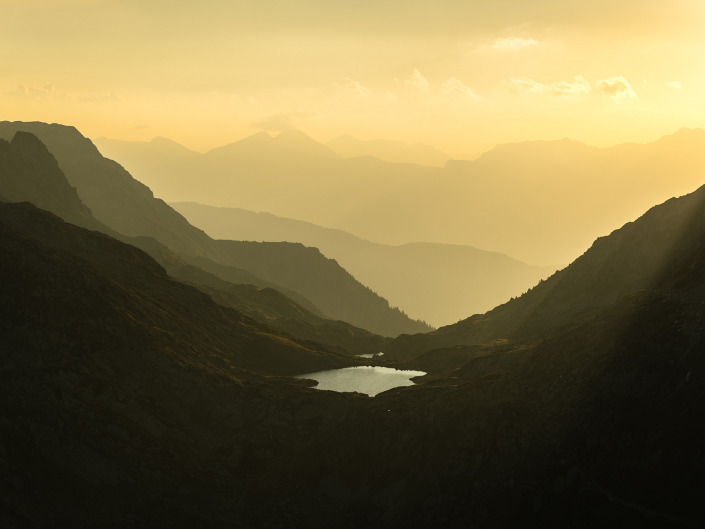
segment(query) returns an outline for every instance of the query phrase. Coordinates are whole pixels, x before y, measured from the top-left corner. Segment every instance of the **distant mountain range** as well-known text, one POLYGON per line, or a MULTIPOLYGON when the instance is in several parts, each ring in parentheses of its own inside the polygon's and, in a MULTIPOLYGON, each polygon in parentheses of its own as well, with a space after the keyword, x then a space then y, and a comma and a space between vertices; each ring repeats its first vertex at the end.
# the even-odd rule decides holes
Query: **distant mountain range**
POLYGON ((299 244, 277 243, 249 243, 230 241, 215 241, 193 226, 161 200, 155 198, 148 188, 136 180, 118 164, 102 157, 93 144, 72 127, 39 123, 1 122, 0 138, 12 138, 17 131, 31 132, 41 139, 56 158, 59 166, 84 203, 98 221, 116 232, 128 237, 153 237, 186 262, 230 282, 251 283, 257 286, 281 288, 285 294, 300 298, 294 300, 312 304, 329 318, 348 322, 377 334, 393 336, 401 333, 428 330, 428 325, 410 319, 357 281, 337 264, 321 255, 319 251, 299 244))
POLYGON ((298 242, 318 248, 325 255, 336 260, 362 282, 397 306, 433 325, 447 324, 490 309, 525 291, 553 272, 554 268, 533 267, 498 253, 488 252, 466 246, 420 243, 392 246, 367 241, 340 230, 328 229, 309 223, 233 208, 219 208, 192 203, 171 203, 173 207, 194 225, 204 230, 214 238, 259 241, 283 241, 298 242))
POLYGON ((387 162, 396 163, 409 163, 433 166, 444 166, 451 156, 431 146, 419 143, 407 143, 390 140, 359 140, 349 135, 343 135, 326 143, 326 146, 345 158, 371 156, 387 162))
MULTIPOLYGON (((653 204, 695 190, 705 169, 705 130, 687 128, 648 144, 628 144, 599 149, 570 140, 525 142, 498 146, 473 161, 448 161, 444 167, 389 163, 370 157, 343 159, 329 148, 293 130, 273 138, 263 133, 188 159, 165 160, 161 154, 150 159, 134 157, 124 162, 140 179, 168 202, 193 201, 205 204, 267 212, 344 230, 374 242, 397 244, 422 241, 468 245, 501 252, 532 264, 566 264, 582 253, 597 236, 617 228, 653 204)), ((109 144, 103 143, 106 154, 110 154, 109 144)))

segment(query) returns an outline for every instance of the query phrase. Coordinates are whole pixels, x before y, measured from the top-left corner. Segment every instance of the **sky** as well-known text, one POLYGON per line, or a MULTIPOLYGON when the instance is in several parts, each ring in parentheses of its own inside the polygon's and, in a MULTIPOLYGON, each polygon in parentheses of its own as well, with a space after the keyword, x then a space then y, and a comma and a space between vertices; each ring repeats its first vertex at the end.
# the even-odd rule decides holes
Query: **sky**
POLYGON ((140 141, 163 135, 201 152, 264 130, 273 132, 297 127, 322 142, 347 133, 362 139, 390 139, 431 144, 457 158, 473 158, 499 143, 568 137, 597 146, 651 141, 684 127, 705 127, 705 1, 699 0, 361 0, 350 2, 327 0, 0 0, 0 119, 56 122, 74 125, 87 136, 140 141))

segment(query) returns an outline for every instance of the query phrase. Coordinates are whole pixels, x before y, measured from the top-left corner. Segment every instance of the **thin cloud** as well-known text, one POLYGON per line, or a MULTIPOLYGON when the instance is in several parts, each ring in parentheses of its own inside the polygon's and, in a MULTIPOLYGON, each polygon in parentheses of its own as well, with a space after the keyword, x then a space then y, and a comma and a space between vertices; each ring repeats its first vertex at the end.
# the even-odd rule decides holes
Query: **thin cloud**
POLYGON ((75 95, 57 90, 53 85, 49 84, 40 87, 21 84, 15 90, 4 93, 4 97, 20 100, 27 101, 63 103, 96 103, 119 102, 121 101, 120 97, 114 92, 110 92, 105 94, 91 94, 75 95))
POLYGON ((551 91, 553 95, 566 97, 575 96, 586 94, 591 91, 591 85, 583 76, 575 76, 572 82, 568 81, 561 81, 551 85, 551 91))
POLYGON ((430 89, 430 84, 428 80, 422 75, 418 69, 414 69, 410 78, 404 80, 404 84, 412 87, 422 92, 428 92, 430 89))
POLYGON ((573 97, 587 94, 591 92, 592 88, 590 83, 582 76, 575 76, 572 81, 560 81, 549 85, 543 84, 529 78, 510 78, 505 84, 512 92, 539 95, 549 94, 558 97, 573 97))
POLYGON ((670 88, 677 92, 682 92, 683 90, 683 86, 681 82, 679 81, 671 81, 666 85, 670 88))
POLYGON ((370 89, 366 87, 357 81, 352 79, 348 79, 343 88, 349 94, 361 99, 369 99, 371 93, 370 89))
POLYGON ((4 94, 6 97, 29 101, 67 101, 71 99, 69 95, 65 93, 57 91, 53 85, 45 85, 41 87, 29 86, 21 84, 14 90, 4 94))
POLYGON ((550 92, 550 87, 528 78, 511 78, 504 84, 513 92, 517 93, 540 94, 544 94, 550 92))
POLYGON ((476 100, 480 100, 479 96, 472 91, 472 89, 463 83, 456 77, 451 77, 443 83, 443 88, 444 92, 449 93, 459 93, 465 95, 470 98, 476 100))
POLYGON ((527 39, 516 37, 511 38, 497 39, 491 46, 492 49, 503 51, 515 51, 538 45, 538 41, 531 39, 527 39))
POLYGON ((617 76, 605 80, 601 80, 596 83, 597 91, 602 94, 608 96, 619 99, 627 97, 636 97, 636 94, 626 79, 622 76, 617 76))

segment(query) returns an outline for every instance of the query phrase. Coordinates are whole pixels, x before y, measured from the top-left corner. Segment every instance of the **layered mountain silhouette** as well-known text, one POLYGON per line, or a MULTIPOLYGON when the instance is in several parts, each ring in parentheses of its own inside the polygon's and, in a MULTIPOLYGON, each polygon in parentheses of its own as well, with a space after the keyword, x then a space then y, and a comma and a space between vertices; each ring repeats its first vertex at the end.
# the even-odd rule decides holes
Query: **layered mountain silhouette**
POLYGON ((458 345, 475 345, 501 340, 518 341, 537 340, 552 333, 576 319, 591 317, 595 311, 607 309, 630 294, 658 289, 666 293, 677 284, 676 274, 698 269, 701 249, 700 237, 705 237, 705 186, 694 193, 670 200, 651 209, 637 220, 625 225, 608 236, 597 239, 589 249, 568 267, 557 272, 521 297, 512 300, 482 315, 477 315, 425 335, 402 337, 389 348, 396 354, 407 358, 429 350, 458 345))
POLYGON ((25 201, 40 205, 74 224, 104 233, 146 251, 164 267, 171 277, 196 286, 218 300, 221 305, 232 307, 244 314, 300 339, 326 343, 328 348, 348 353, 365 354, 379 350, 387 340, 341 321, 328 320, 309 302, 302 297, 298 304, 272 287, 252 285, 263 281, 242 270, 220 265, 217 271, 230 282, 184 261, 155 239, 148 237, 126 237, 108 228, 93 218, 91 213, 80 200, 74 188, 70 186, 55 159, 42 143, 32 133, 18 132, 10 143, 0 140, 2 155, 0 159, 0 188, 12 202, 25 201))
MULTIPOLYGON (((264 374, 296 374, 311 367, 348 364, 348 357, 301 345, 242 315, 218 305, 197 289, 170 279, 162 268, 143 251, 99 233, 81 229, 27 203, 1 204, 0 215, 7 255, 12 255, 11 263, 4 267, 5 290, 8 312, 5 316, 6 332, 17 333, 17 347, 39 328, 50 335, 44 347, 49 349, 62 342, 74 343, 91 338, 118 351, 131 347, 122 341, 143 338, 145 343, 132 345, 136 351, 168 344, 177 361, 218 365, 236 365, 241 369, 264 374), (30 317, 23 327, 11 326, 17 319, 30 317), (125 336, 120 333, 130 327, 125 336), (23 272, 26 276, 12 276, 23 272)), ((83 351, 92 342, 82 344, 83 351)))
POLYGON ((179 161, 183 162, 194 158, 201 154, 187 148, 172 140, 161 137, 156 137, 148 142, 135 142, 98 138, 92 141, 109 159, 118 160, 127 169, 134 178, 141 182, 144 177, 143 172, 148 174, 152 170, 162 165, 179 161))
MULTIPOLYGON (((278 215, 307 220, 318 224, 336 226, 359 208, 367 208, 382 197, 395 194, 413 182, 434 173, 439 169, 409 164, 392 164, 370 157, 344 159, 332 150, 299 131, 286 131, 273 138, 267 132, 261 132, 237 142, 211 150, 188 161, 178 160, 156 166, 151 161, 148 169, 141 159, 134 157, 123 162, 127 168, 142 176, 142 181, 167 201, 194 201, 211 205, 243 207, 250 210, 269 211, 278 215)), ((389 226, 379 226, 381 231, 405 224, 408 220, 389 210, 379 210, 385 217, 383 222, 389 226)), ((107 156, 111 155, 110 146, 104 142, 107 156)))
MULTIPOLYGON (((436 332, 398 338, 386 352, 410 361, 389 365, 423 367, 428 373, 413 386, 387 391, 375 397, 310 389, 304 381, 280 375, 355 363, 352 358, 292 339, 217 303, 201 291, 172 279, 147 253, 97 231, 82 229, 30 204, 0 204, 0 406, 0 524, 6 527, 379 527, 697 527, 705 525, 702 503, 705 483, 701 420, 705 409, 705 187, 663 204, 594 244, 583 256, 515 301, 436 332)), ((36 138, 21 137, 0 147, 0 195, 20 199, 34 187, 7 184, 8 177, 40 178, 17 157, 34 149, 48 173, 58 177, 36 138)), ((81 207, 66 183, 46 185, 65 199, 46 207, 81 207)))
POLYGON ((433 243, 419 243, 396 246, 383 245, 364 240, 342 231, 325 228, 308 223, 234 208, 219 208, 192 203, 172 203, 173 207, 193 224, 216 238, 261 241, 292 241, 319 248, 323 254, 336 260, 359 280, 396 305, 434 325, 446 324, 463 319, 471 314, 482 313, 525 291, 550 274, 554 269, 533 267, 498 253, 487 252, 471 247, 433 243))
POLYGON ((39 207, 53 212, 72 223, 83 226, 98 229, 100 225, 93 217, 90 211, 81 201, 75 189, 69 185, 54 158, 48 152, 43 144, 33 134, 20 131, 13 137, 11 143, 0 139, 0 190, 2 190, 3 200, 16 202, 31 201, 39 207))
POLYGON ((257 244, 233 241, 215 241, 193 226, 161 200, 155 198, 149 188, 137 181, 117 163, 102 157, 93 144, 73 127, 37 123, 1 122, 0 137, 11 137, 20 130, 34 133, 43 141, 54 156, 70 183, 96 219, 110 228, 128 237, 150 236, 156 239, 184 260, 226 280, 247 277, 247 281, 263 287, 279 286, 288 294, 294 292, 308 300, 329 318, 346 321, 375 333, 389 336, 430 329, 427 325, 411 319, 357 281, 336 263, 323 256, 318 250, 298 244, 278 243, 257 244))
POLYGON ((582 253, 595 238, 617 228, 652 205, 696 189, 705 166, 705 130, 687 128, 648 144, 628 144, 599 149, 572 140, 536 141, 501 145, 472 161, 448 161, 444 167, 428 167, 412 164, 393 164, 369 157, 341 159, 314 155, 310 147, 289 156, 275 145, 278 140, 257 135, 225 148, 233 155, 215 158, 211 151, 185 163, 176 161, 142 171, 144 182, 169 202, 188 201, 267 212, 344 230, 371 241, 397 245, 420 241, 458 244, 498 251, 532 264, 566 264, 582 253), (250 143, 258 144, 257 159, 242 154, 250 143))

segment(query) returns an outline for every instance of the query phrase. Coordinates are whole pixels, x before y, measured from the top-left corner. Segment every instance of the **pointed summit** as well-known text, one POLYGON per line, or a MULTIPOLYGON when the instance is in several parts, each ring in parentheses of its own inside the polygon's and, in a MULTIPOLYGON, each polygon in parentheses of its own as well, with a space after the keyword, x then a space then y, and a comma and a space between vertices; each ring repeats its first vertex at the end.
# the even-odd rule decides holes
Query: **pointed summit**
POLYGON ((313 139, 301 130, 295 129, 283 131, 276 136, 275 143, 279 149, 288 154, 305 154, 325 158, 339 158, 341 156, 321 143, 313 139))
POLYGON ((0 195, 9 201, 16 202, 27 201, 63 217, 68 221, 92 229, 97 229, 98 227, 89 210, 81 201, 75 189, 70 185, 55 158, 37 136, 30 132, 18 130, 9 143, 0 138, 0 195))
POLYGON ((264 130, 241 140, 209 151, 206 156, 219 159, 228 158, 233 159, 237 158, 260 159, 280 159, 284 157, 312 157, 332 159, 341 158, 335 152, 313 139, 302 131, 296 130, 287 130, 280 133, 274 138, 264 130))
POLYGON ((231 143, 212 149, 206 153, 206 157, 217 158, 222 158, 244 156, 260 156, 270 149, 274 139, 265 131, 261 131, 257 133, 235 142, 231 143))

